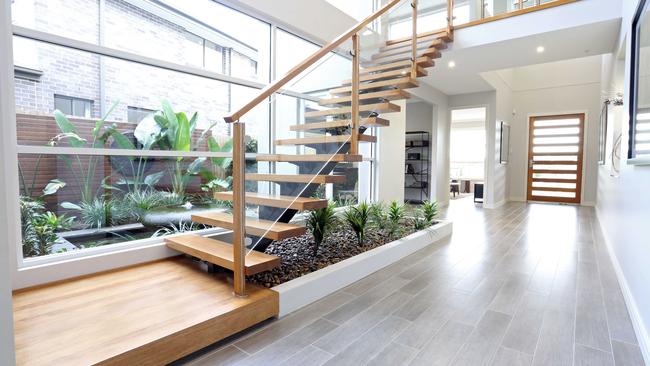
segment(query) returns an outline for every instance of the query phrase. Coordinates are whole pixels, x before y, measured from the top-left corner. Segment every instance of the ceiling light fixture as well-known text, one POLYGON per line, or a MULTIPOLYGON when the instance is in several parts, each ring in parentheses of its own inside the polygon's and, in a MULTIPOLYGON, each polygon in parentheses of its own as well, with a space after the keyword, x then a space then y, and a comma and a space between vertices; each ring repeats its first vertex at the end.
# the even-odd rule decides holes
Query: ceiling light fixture
POLYGON ((454 61, 449 61, 448 63, 448 67, 450 68, 454 68, 456 65, 454 61))
POLYGON ((537 53, 543 53, 545 51, 545 47, 543 46, 538 46, 536 50, 537 50, 537 53))

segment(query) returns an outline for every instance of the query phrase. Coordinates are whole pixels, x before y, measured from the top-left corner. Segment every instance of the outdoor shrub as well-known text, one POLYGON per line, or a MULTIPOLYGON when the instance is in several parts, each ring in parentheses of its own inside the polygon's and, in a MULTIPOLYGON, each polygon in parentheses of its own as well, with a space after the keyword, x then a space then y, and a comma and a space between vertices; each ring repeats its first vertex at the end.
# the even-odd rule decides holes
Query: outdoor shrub
POLYGON ((130 206, 122 200, 108 200, 101 197, 93 199, 91 202, 82 202, 78 205, 72 204, 68 202, 62 205, 62 207, 79 211, 81 215, 81 221, 87 228, 100 228, 108 226, 121 224, 135 218, 134 212, 130 211, 130 206))
POLYGON ((51 212, 45 210, 43 204, 25 197, 21 197, 20 201, 21 215, 21 228, 23 239, 23 256, 30 257, 51 254, 53 245, 58 241, 57 231, 67 230, 71 227, 74 217, 67 217, 63 215, 58 216, 51 212))
POLYGON ((370 212, 369 206, 366 202, 362 202, 357 206, 350 206, 344 213, 344 218, 347 223, 350 227, 355 233, 357 237, 358 244, 361 245, 363 244, 365 237, 365 233, 369 222, 370 212))
POLYGON ((315 245, 313 251, 313 256, 316 256, 319 248, 324 239, 329 233, 337 221, 337 218, 335 214, 335 205, 330 202, 327 207, 315 210, 309 212, 306 223, 306 227, 310 230, 314 238, 315 245))

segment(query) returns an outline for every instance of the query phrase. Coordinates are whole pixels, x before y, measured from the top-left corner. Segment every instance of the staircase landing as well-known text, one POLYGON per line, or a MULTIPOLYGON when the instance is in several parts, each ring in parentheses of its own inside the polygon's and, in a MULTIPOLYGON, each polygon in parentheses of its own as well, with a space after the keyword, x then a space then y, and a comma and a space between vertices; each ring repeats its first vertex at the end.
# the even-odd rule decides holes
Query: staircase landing
POLYGON ((171 362, 278 314, 279 300, 277 292, 247 284, 248 298, 238 298, 232 295, 232 285, 225 276, 206 273, 190 260, 177 257, 17 292, 13 295, 17 358, 18 365, 157 365, 171 362))

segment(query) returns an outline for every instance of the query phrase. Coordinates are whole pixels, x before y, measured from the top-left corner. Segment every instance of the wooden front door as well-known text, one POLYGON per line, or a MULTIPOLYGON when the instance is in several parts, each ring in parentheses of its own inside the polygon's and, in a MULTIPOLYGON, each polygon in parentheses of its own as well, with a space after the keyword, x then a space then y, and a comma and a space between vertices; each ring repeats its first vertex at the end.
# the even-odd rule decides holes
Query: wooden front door
POLYGON ((583 159, 584 114, 566 115, 531 117, 529 123, 528 181, 527 200, 532 201, 544 201, 562 203, 581 203, 581 190, 583 159))

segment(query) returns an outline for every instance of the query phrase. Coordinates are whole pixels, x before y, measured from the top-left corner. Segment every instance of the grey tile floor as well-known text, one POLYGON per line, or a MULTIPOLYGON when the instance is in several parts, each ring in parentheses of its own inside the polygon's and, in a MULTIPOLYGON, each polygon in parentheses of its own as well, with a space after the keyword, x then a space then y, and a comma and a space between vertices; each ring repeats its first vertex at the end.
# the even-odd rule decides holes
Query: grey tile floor
POLYGON ((281 319, 268 321, 199 352, 177 363, 191 365, 505 365, 644 365, 643 360, 614 271, 591 208, 538 204, 510 203, 496 210, 487 210, 474 206, 471 198, 452 201, 443 215, 454 221, 454 232, 451 238, 424 249, 329 296, 281 319))

